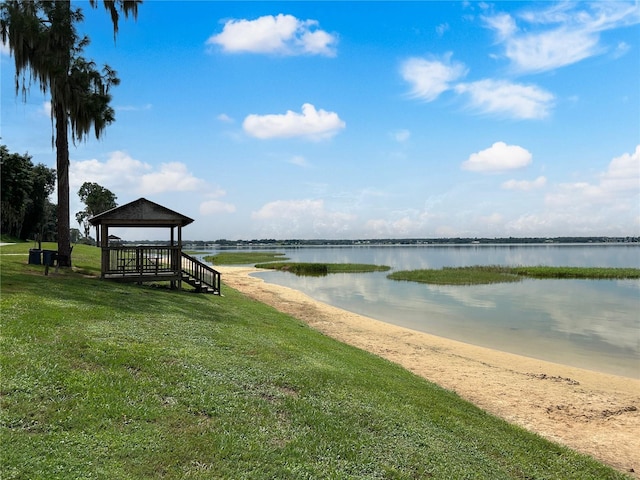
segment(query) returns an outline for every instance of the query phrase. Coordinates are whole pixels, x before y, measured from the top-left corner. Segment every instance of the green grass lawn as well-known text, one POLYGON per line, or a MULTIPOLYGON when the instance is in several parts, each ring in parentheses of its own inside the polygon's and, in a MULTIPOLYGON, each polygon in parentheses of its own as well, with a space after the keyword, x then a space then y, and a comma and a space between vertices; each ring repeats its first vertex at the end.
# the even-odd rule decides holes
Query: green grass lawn
POLYGON ((589 458, 552 443, 498 419, 392 363, 326 337, 294 319, 226 287, 222 297, 104 281, 87 276, 98 272, 98 248, 77 245, 72 258, 79 271, 43 274, 45 267, 27 264, 28 244, 0 247, 1 289, 0 477, 4 479, 354 479, 614 479, 627 477, 589 458))

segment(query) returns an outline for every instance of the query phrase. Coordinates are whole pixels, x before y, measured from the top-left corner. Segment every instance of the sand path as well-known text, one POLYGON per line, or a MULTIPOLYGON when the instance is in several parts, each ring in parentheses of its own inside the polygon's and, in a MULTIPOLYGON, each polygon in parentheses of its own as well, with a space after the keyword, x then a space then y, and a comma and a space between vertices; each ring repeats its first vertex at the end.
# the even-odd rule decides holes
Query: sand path
POLYGON ((256 269, 243 267, 216 267, 221 273, 225 284, 255 299, 303 321, 312 327, 338 340, 368 351, 399 364, 418 375, 456 393, 484 410, 554 441, 591 456, 640 480, 640 381, 542 361, 463 343, 395 326, 343 310, 315 300, 303 293, 286 287, 270 284, 250 275, 256 269))

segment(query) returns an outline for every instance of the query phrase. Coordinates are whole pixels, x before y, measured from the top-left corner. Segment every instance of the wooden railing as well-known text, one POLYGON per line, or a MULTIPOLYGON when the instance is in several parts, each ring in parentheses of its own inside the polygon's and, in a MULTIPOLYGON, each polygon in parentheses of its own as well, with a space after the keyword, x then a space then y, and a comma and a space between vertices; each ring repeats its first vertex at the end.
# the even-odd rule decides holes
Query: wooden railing
POLYGON ((220 273, 214 269, 187 254, 182 253, 182 272, 203 285, 212 288, 215 293, 220 294, 220 273))
POLYGON ((105 247, 102 252, 103 256, 103 275, 151 275, 168 274, 173 273, 178 274, 180 271, 179 257, 180 249, 176 247, 136 246, 134 247, 105 247))

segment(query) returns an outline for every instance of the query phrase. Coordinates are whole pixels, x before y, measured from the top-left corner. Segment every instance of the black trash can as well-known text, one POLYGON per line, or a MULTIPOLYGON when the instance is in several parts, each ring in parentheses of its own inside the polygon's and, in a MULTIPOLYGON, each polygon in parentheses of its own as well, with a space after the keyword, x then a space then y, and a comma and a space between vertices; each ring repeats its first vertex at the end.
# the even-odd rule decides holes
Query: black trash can
POLYGON ((54 264, 55 258, 56 260, 57 251, 51 250, 42 250, 43 256, 43 265, 48 266, 53 266, 54 264))
POLYGON ((30 264, 39 265, 42 263, 41 260, 41 255, 42 251, 39 249, 30 249, 29 252, 29 256, 28 263, 30 264))

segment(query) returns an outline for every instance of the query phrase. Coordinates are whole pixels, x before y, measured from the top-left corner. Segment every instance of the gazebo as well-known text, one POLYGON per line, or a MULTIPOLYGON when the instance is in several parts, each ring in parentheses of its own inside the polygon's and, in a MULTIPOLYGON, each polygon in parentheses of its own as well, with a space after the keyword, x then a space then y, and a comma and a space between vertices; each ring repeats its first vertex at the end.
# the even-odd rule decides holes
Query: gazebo
POLYGON ((220 294, 220 273, 196 259, 182 252, 182 228, 192 223, 192 219, 144 198, 112 209, 92 217, 89 221, 96 229, 97 244, 102 249, 101 262, 101 278, 141 283, 146 282, 170 281, 172 288, 181 288, 183 281, 195 287, 198 292, 220 294), (147 228, 170 228, 170 240, 168 246, 148 245, 131 246, 109 241, 113 236, 108 233, 110 227, 147 228))

